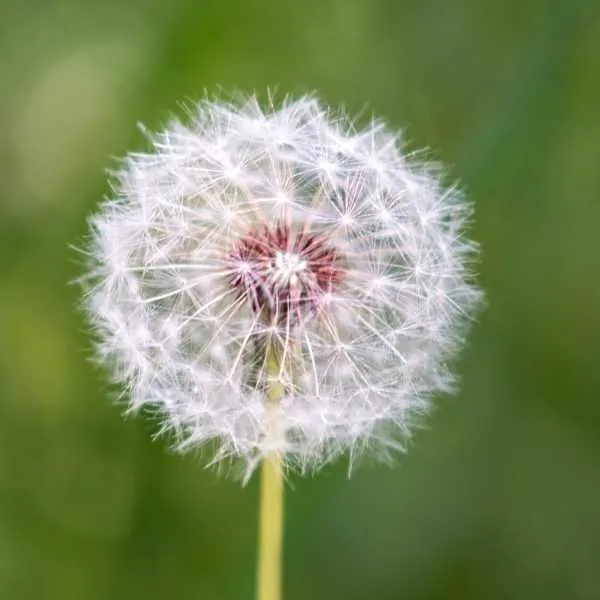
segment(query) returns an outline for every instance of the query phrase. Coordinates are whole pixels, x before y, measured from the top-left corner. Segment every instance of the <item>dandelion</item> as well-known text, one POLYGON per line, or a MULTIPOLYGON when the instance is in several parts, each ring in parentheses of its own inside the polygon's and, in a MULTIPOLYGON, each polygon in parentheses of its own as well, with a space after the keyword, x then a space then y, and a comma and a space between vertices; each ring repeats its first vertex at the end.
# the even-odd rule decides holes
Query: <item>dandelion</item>
POLYGON ((160 413, 165 431, 174 432, 181 450, 212 444, 214 464, 237 459, 247 480, 259 464, 270 466, 271 476, 265 470, 266 501, 278 492, 284 467, 312 472, 344 452, 353 459, 367 447, 382 458, 401 446, 415 419, 427 410, 432 393, 451 391, 454 381, 447 365, 481 296, 470 277, 476 247, 463 236, 471 211, 456 188, 443 189, 435 169, 402 153, 398 136, 376 121, 360 131, 345 117, 325 109, 311 96, 262 109, 252 96, 235 105, 205 99, 194 108, 185 124, 174 120, 162 133, 151 136, 152 152, 128 155, 116 177, 113 198, 91 219, 90 268, 86 305, 97 334, 99 357, 111 363, 115 380, 123 384, 131 410, 147 408, 160 413))

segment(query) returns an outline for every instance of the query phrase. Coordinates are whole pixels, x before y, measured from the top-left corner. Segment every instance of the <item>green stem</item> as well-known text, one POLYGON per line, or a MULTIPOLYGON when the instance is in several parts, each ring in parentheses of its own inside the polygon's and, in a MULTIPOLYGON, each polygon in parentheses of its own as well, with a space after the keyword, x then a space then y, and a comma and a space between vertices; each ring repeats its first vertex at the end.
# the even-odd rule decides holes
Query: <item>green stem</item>
MULTIPOLYGON (((257 576, 257 600, 281 600, 282 545, 283 539, 283 492, 282 457, 280 452, 272 452, 264 458, 261 469, 261 489, 259 527, 259 556, 257 576)), ((269 344, 266 349, 265 371, 266 379, 266 394, 272 418, 270 425, 273 429, 277 427, 274 416, 276 405, 283 399, 285 391, 279 377, 281 361, 280 353, 269 344)))

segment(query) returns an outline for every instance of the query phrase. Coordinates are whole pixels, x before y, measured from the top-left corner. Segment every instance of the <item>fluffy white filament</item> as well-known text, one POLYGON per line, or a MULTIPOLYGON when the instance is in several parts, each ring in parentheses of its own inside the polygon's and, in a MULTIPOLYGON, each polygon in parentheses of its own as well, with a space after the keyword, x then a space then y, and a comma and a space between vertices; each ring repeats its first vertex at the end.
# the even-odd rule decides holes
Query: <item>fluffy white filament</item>
POLYGON ((110 362, 115 380, 125 384, 130 409, 151 408, 160 413, 165 430, 174 431, 182 450, 212 442, 214 462, 241 457, 248 477, 263 456, 272 451, 282 452, 287 466, 314 470, 346 450, 353 457, 368 445, 383 455, 400 445, 415 417, 426 411, 432 392, 451 390, 452 377, 445 364, 460 343, 463 330, 481 295, 470 281, 470 264, 476 248, 462 234, 471 210, 455 189, 442 189, 432 168, 410 161, 400 150, 398 137, 376 121, 360 132, 347 119, 333 115, 310 96, 262 109, 253 96, 236 105, 205 100, 196 105, 186 124, 175 121, 152 139, 152 152, 128 155, 118 175, 113 198, 91 219, 90 266, 85 304, 97 332, 99 357, 110 362), (267 343, 276 343, 283 351, 279 376, 287 395, 275 408, 267 406, 260 363, 267 343), (299 239, 312 240, 304 254, 297 249, 299 239), (239 252, 240 244, 252 245, 252 252, 239 252))

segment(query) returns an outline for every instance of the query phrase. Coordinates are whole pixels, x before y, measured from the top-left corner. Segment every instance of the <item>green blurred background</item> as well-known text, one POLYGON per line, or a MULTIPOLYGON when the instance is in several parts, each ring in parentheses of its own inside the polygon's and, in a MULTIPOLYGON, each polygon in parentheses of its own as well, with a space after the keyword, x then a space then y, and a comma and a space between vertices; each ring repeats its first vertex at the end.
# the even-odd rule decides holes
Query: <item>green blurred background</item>
POLYGON ((157 129, 185 101, 219 89, 260 90, 275 85, 281 94, 316 90, 331 105, 344 104, 351 113, 377 114, 404 130, 413 147, 432 147, 432 155, 446 163, 476 203, 477 217, 473 232, 484 248, 480 279, 489 301, 458 364, 464 387, 456 398, 444 398, 394 469, 365 463, 348 482, 343 462, 310 479, 293 478, 287 494, 285 600, 600 599, 600 79, 600 2, 519 0, 221 0, 105 0, 0 0, 0 599, 124 599, 243 600, 253 598, 257 500, 256 479, 246 488, 203 469, 198 458, 173 454, 165 440, 151 441, 156 424, 142 418, 123 420, 105 375, 88 362, 91 338, 77 310, 79 290, 67 283, 82 272, 79 257, 68 246, 84 236, 87 216, 108 191, 105 172, 125 151, 144 147, 136 121, 157 129))

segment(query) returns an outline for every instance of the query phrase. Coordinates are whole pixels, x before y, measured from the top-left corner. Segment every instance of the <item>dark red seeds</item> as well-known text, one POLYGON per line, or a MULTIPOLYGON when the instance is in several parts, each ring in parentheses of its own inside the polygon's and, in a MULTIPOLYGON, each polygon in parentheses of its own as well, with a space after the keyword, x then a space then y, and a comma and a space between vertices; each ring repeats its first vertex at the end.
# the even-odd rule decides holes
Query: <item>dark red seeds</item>
POLYGON ((227 261, 230 272, 230 286, 237 296, 246 298, 255 312, 262 313, 267 320, 278 324, 296 322, 308 313, 318 312, 325 294, 332 292, 343 276, 340 254, 325 239, 314 234, 303 232, 295 233, 288 226, 278 223, 271 227, 267 226, 249 231, 234 243, 227 261))

